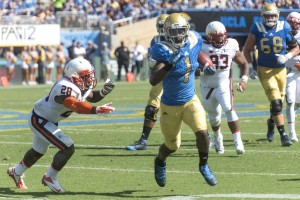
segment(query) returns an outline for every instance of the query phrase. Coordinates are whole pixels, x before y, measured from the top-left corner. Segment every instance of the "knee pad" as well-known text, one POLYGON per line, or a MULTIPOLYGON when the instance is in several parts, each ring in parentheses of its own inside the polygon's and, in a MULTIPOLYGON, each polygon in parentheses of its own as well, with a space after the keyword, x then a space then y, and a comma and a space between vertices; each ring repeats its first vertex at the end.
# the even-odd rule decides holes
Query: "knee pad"
POLYGON ((213 127, 220 125, 221 121, 221 120, 217 118, 212 118, 214 119, 209 119, 211 126, 215 126, 213 127))
POLYGON ((227 116, 227 121, 230 122, 239 120, 238 119, 238 117, 235 111, 233 110, 225 112, 226 118, 227 116))
POLYGON ((52 166, 55 170, 60 171, 65 165, 74 153, 75 152, 75 148, 74 145, 71 145, 71 146, 67 148, 64 150, 57 152, 53 159, 52 166))
POLYGON ((282 110, 282 100, 280 99, 279 99, 272 101, 270 104, 270 110, 271 114, 275 116, 281 114, 282 110))
POLYGON ((156 107, 149 105, 147 105, 145 109, 145 112, 144 117, 147 119, 155 122, 157 119, 157 114, 159 110, 159 109, 156 108, 156 107))
POLYGON ((75 150, 74 144, 71 145, 71 146, 67 148, 63 151, 62 151, 66 157, 70 157, 69 158, 74 154, 75 150))

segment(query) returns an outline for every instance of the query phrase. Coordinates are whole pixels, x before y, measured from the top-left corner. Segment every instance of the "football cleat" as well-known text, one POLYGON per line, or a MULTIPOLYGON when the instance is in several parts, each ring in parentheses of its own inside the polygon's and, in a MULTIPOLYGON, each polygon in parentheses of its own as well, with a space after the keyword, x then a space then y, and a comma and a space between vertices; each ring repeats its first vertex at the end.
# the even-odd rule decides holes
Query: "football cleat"
POLYGON ((24 174, 20 175, 18 175, 15 173, 15 169, 14 167, 10 167, 7 171, 7 173, 14 181, 17 187, 18 188, 24 190, 28 189, 27 188, 24 182, 24 176, 25 178, 24 174))
POLYGON ((242 140, 235 140, 234 142, 237 155, 238 154, 244 154, 245 152, 244 146, 242 140))
POLYGON ((274 134, 275 124, 273 121, 272 123, 270 119, 268 119, 267 122, 268 127, 267 138, 269 142, 272 142, 274 139, 274 134))
POLYGON ((166 183, 166 161, 163 162, 163 166, 161 166, 159 165, 157 159, 158 161, 158 157, 155 157, 154 162, 155 179, 157 183, 160 187, 164 187, 166 183))
POLYGON ((298 142, 298 139, 296 134, 292 132, 289 133, 290 139, 292 142, 298 142))
POLYGON ((292 143, 289 139, 287 135, 283 135, 282 134, 281 139, 282 146, 288 146, 292 145, 292 143))
POLYGON ((225 149, 224 151, 223 139, 223 136, 220 132, 217 136, 215 133, 215 149, 218 154, 224 154, 225 149))
POLYGON ((62 187, 57 180, 50 177, 47 177, 46 174, 45 174, 42 179, 42 183, 44 186, 48 186, 53 192, 58 193, 64 193, 65 191, 62 187))
POLYGON ((213 173, 210 169, 208 165, 209 164, 206 164, 202 166, 199 165, 199 170, 202 175, 207 183, 211 186, 213 186, 217 184, 217 181, 214 174, 213 173))
POLYGON ((133 144, 125 147, 127 151, 128 150, 146 150, 147 148, 147 140, 146 140, 141 139, 137 141, 133 144))

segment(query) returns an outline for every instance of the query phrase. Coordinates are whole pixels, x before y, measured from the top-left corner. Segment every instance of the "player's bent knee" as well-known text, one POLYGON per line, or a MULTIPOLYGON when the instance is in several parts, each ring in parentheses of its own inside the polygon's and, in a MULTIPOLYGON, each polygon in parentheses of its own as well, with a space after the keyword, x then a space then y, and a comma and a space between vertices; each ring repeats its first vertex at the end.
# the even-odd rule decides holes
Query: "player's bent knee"
POLYGON ((66 157, 69 158, 74 154, 75 150, 74 144, 73 143, 70 147, 66 148, 63 152, 66 157))
POLYGON ((147 119, 155 122, 157 119, 157 114, 159 110, 159 109, 156 108, 156 107, 149 105, 147 105, 145 109, 145 112, 144 117, 147 119))
POLYGON ((220 125, 221 121, 220 119, 215 118, 213 119, 209 119, 211 126, 214 126, 215 127, 220 125))
POLYGON ((176 141, 172 142, 171 141, 167 142, 165 140, 165 145, 171 152, 172 150, 172 153, 178 150, 180 146, 180 142, 176 141))
POLYGON ((38 152, 32 148, 31 149, 27 151, 25 155, 23 160, 24 164, 28 167, 30 167, 36 163, 44 154, 42 154, 38 152))
POLYGON ((281 99, 277 99, 277 100, 272 101, 270 104, 271 109, 270 110, 271 114, 275 116, 281 114, 282 112, 282 101, 281 99))
POLYGON ((230 122, 237 121, 238 119, 238 117, 235 111, 233 110, 225 112, 226 118, 227 116, 227 121, 230 122))

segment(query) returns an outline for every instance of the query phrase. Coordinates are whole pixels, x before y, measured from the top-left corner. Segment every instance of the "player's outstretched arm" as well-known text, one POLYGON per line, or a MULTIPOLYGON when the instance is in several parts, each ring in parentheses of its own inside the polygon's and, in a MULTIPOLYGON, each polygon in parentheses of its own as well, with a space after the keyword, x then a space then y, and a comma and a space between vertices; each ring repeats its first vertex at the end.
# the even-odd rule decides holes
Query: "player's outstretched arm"
POLYGON ((73 97, 67 97, 66 99, 65 97, 64 103, 63 101, 64 106, 75 112, 79 114, 105 114, 113 112, 116 109, 113 107, 111 107, 112 103, 107 104, 100 106, 94 106, 86 102, 79 101, 73 97))

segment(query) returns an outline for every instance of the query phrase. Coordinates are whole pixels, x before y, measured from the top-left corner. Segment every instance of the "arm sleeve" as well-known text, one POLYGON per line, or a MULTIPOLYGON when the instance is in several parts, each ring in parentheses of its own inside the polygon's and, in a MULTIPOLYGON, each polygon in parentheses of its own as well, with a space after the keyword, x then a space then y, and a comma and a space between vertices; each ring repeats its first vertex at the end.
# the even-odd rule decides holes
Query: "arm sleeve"
POLYGON ((67 97, 66 99, 65 97, 64 103, 63 101, 64 106, 79 114, 95 114, 96 112, 96 107, 89 104, 89 103, 78 101, 73 97, 67 97))

